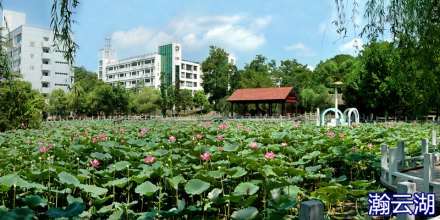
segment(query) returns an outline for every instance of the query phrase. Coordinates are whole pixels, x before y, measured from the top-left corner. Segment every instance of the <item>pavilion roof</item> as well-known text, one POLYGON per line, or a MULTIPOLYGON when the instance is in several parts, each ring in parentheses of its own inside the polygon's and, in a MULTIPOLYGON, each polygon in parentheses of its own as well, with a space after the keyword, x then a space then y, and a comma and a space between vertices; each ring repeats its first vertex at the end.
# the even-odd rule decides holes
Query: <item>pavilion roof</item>
POLYGON ((250 101, 262 101, 275 100, 280 101, 285 100, 289 97, 295 97, 299 101, 299 97, 293 87, 280 87, 278 88, 262 88, 242 89, 238 89, 229 97, 227 101, 229 102, 250 101))

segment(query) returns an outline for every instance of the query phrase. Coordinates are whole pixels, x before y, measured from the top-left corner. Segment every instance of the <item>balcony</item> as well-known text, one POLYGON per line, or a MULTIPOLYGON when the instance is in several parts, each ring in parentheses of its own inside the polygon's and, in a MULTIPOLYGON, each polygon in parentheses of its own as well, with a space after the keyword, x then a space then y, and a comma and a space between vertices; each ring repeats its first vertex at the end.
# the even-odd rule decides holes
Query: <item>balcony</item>
POLYGON ((50 82, 51 77, 49 76, 41 76, 41 81, 44 82, 50 82))
POLYGON ((52 45, 52 43, 48 41, 43 41, 42 43, 42 47, 45 48, 50 48, 52 45))
POLYGON ((51 68, 51 65, 49 64, 42 64, 41 69, 42 70, 49 70, 50 72, 51 68))
POLYGON ((42 53, 41 57, 43 58, 41 59, 51 59, 51 53, 42 53))
POLYGON ((50 88, 46 87, 42 87, 41 89, 40 87, 40 92, 43 94, 50 94, 51 90, 50 88))

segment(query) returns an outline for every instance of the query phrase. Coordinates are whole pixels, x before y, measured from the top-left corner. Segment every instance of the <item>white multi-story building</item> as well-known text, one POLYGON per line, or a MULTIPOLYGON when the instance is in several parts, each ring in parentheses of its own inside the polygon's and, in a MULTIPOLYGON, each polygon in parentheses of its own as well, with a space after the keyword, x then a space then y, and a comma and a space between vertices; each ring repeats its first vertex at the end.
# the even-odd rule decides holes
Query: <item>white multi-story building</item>
MULTIPOLYGON (((31 82, 33 89, 37 89, 45 96, 51 93, 53 89, 61 88, 68 93, 68 86, 73 84, 72 78, 73 72, 71 67, 63 57, 62 51, 57 51, 53 41, 53 30, 44 28, 29 26, 25 25, 25 14, 6 10, 3 10, 2 23, 2 27, 6 26, 4 20, 6 19, 10 33, 7 30, 2 32, 3 36, 9 38, 9 43, 13 46, 7 50, 12 59, 12 71, 23 75, 23 80, 31 82)), ((70 38, 75 39, 72 33, 70 38)))
POLYGON ((160 87, 160 72, 165 72, 164 81, 167 87, 176 82, 177 78, 180 80, 180 89, 187 89, 193 92, 202 89, 201 84, 201 72, 199 63, 185 60, 182 59, 181 43, 172 42, 172 43, 161 45, 158 48, 159 52, 129 58, 121 60, 116 60, 116 51, 111 49, 101 49, 99 52, 98 78, 109 84, 121 83, 128 89, 140 83, 144 84, 144 86, 149 86, 155 89, 160 87))

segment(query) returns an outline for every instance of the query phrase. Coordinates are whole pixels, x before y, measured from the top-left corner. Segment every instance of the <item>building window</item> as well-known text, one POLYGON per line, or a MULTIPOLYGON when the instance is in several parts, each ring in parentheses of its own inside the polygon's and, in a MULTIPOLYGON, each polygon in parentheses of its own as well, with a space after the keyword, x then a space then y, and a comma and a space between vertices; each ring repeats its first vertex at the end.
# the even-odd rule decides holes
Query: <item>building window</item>
POLYGON ((109 75, 109 79, 112 79, 114 77, 111 75, 109 75))
MULTIPOLYGON (((42 76, 49 76, 49 73, 47 72, 42 72, 42 76)), ((55 74, 57 74, 56 72, 55 74)), ((66 75, 67 75, 67 74, 66 73, 66 75)))
POLYGON ((62 86, 67 87, 69 85, 67 84, 55 84, 55 86, 62 86))
POLYGON ((14 67, 17 66, 21 65, 20 64, 20 59, 18 59, 14 61, 13 64, 14 67))
POLYGON ((120 65, 119 67, 120 69, 124 68, 124 65, 120 65))
POLYGON ((194 66, 194 71, 197 71, 197 66, 194 66))
POLYGON ((193 74, 193 78, 196 79, 197 79, 197 74, 193 74))
POLYGON ((124 74, 119 74, 120 79, 121 78, 124 77, 124 74))
POLYGON ((135 62, 130 65, 132 66, 137 66, 137 62, 135 62))
POLYGON ((113 69, 113 67, 109 67, 109 70, 112 71, 113 69))
POLYGON ((132 85, 136 84, 136 80, 134 80, 132 81, 131 82, 132 85))
POLYGON ((55 72, 56 75, 68 75, 68 73, 55 72))
POLYGON ((42 83, 42 87, 47 88, 49 87, 48 83, 42 83))
POLYGON ((109 58, 109 52, 105 52, 105 58, 109 58))
POLYGON ((16 48, 13 53, 14 56, 20 54, 21 52, 21 48, 19 47, 20 48, 16 48))
POLYGON ((60 64, 69 64, 67 62, 55 61, 55 63, 60 64))
POLYGON ((20 34, 18 34, 16 40, 17 44, 21 42, 22 38, 22 35, 20 34))
POLYGON ((186 79, 191 79, 192 77, 191 78, 191 73, 186 73, 186 79))
POLYGON ((145 79, 145 82, 148 83, 150 82, 150 79, 145 79))
POLYGON ((186 83, 186 87, 192 87, 192 82, 187 81, 186 83))
POLYGON ((34 56, 34 54, 30 54, 30 58, 33 58, 34 56))
POLYGON ((136 72, 132 72, 131 74, 132 76, 136 76, 136 72))
POLYGON ((44 41, 49 41, 49 37, 44 37, 44 41))
POLYGON ((49 53, 49 49, 43 49, 43 53, 49 53))
POLYGON ((193 85, 193 87, 197 87, 197 82, 194 82, 193 85))
POLYGON ((181 78, 184 79, 185 77, 185 73, 182 72, 181 74, 181 78))
POLYGON ((175 57, 175 60, 179 60, 179 57, 175 57))
POLYGON ((48 60, 47 60, 42 60, 42 64, 47 64, 48 66, 49 62, 48 60))
POLYGON ((151 60, 147 60, 146 59, 145 64, 150 64, 151 62, 151 60))
POLYGON ((30 47, 35 47, 35 42, 30 42, 30 47))

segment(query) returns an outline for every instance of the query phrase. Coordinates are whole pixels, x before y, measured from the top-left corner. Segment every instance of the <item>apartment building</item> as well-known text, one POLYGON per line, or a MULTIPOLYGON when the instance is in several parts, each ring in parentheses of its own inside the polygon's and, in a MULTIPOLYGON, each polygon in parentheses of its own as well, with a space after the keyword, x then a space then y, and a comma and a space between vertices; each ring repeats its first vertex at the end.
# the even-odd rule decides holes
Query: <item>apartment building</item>
POLYGON ((153 53, 117 60, 117 51, 108 48, 100 50, 98 56, 99 60, 98 71, 98 78, 109 84, 121 83, 128 89, 133 87, 137 84, 141 83, 145 86, 149 86, 155 89, 160 87, 160 72, 165 72, 164 81, 167 87, 176 83, 178 78, 180 81, 180 89, 189 89, 193 93, 198 90, 202 89, 201 85, 202 81, 201 76, 200 63, 182 59, 182 47, 181 43, 173 42, 158 46, 158 53, 153 53))
MULTIPOLYGON (((12 45, 12 48, 8 48, 8 52, 11 57, 12 67, 12 71, 23 75, 23 80, 31 82, 33 89, 38 89, 45 97, 54 89, 62 88, 66 92, 68 92, 68 86, 73 84, 72 78, 73 76, 72 66, 63 58, 63 52, 56 49, 53 40, 54 39, 53 30, 44 28, 25 25, 25 13, 3 10, 2 21, 2 27, 5 27, 5 19, 7 22, 9 31, 3 29, 2 35, 8 38, 8 42, 12 45)), ((70 36, 74 39, 73 32, 70 36)))

